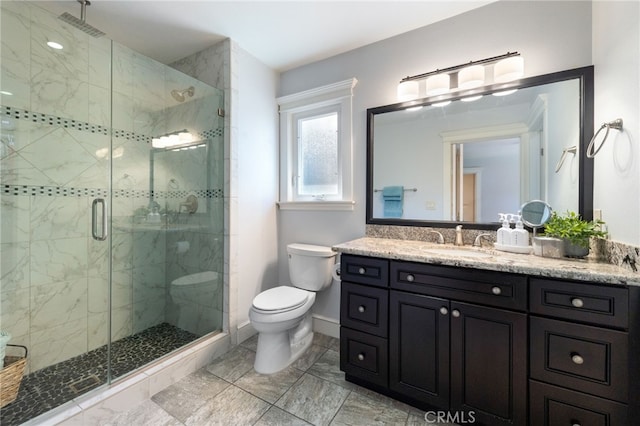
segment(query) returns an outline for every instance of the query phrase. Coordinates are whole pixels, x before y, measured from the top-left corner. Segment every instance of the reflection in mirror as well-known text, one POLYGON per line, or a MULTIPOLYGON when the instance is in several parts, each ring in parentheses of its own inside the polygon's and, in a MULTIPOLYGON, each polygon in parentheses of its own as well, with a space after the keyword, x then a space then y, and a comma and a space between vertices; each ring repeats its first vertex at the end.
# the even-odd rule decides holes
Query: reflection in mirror
POLYGON ((541 227, 550 219, 552 212, 551 206, 543 201, 539 200, 534 200, 524 203, 521 207, 521 218, 524 224, 535 229, 541 227))
POLYGON ((460 222, 486 224, 498 222, 498 213, 517 212, 525 201, 533 199, 542 200, 562 210, 583 211, 590 215, 592 166, 584 156, 584 147, 593 130, 592 67, 521 80, 518 90, 505 96, 492 96, 490 87, 481 98, 473 102, 463 102, 456 98, 447 106, 434 106, 431 99, 421 100, 421 108, 407 108, 407 103, 368 109, 368 176, 367 223, 448 226, 460 222), (384 189, 390 187, 416 188, 417 191, 404 191, 401 217, 392 219, 385 212, 384 189), (577 145, 579 155, 566 155, 567 149, 577 145), (556 173, 556 166, 564 153, 565 159, 561 168, 556 173))

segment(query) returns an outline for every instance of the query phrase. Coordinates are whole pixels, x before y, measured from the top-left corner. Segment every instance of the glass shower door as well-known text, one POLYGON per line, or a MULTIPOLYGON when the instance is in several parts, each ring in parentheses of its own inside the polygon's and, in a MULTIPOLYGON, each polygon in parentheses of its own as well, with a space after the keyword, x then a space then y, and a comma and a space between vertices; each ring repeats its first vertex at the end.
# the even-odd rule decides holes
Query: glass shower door
MULTIPOLYGON (((111 128, 110 71, 111 41, 105 38, 94 38, 71 27, 39 8, 24 2, 2 2, 0 101, 2 109, 0 128, 0 329, 13 335, 9 343, 28 347, 28 364, 21 385, 20 400, 0 409, 0 424, 19 424, 107 382, 109 323, 109 241, 105 239, 104 216, 109 193, 111 128), (46 43, 57 41, 62 48, 55 49, 46 43), (93 221, 92 205, 97 213, 93 221)), ((10 346, 6 354, 19 355, 10 346)))

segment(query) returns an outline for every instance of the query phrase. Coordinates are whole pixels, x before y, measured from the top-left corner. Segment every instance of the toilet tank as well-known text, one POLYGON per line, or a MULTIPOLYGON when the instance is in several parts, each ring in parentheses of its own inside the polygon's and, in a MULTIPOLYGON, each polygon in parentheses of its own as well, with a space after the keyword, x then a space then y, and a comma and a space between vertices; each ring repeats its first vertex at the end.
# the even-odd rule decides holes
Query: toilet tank
POLYGON ((333 252, 330 247, 305 244, 296 243, 287 245, 289 272, 292 286, 311 291, 321 291, 330 285, 332 281, 332 270, 335 262, 336 252, 333 252))

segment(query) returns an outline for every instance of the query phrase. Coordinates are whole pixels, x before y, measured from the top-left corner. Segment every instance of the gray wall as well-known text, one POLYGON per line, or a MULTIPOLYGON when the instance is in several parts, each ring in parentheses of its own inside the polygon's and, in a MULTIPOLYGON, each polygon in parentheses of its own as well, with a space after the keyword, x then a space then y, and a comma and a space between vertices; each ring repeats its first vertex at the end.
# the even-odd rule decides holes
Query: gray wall
MULTIPOLYGON (((366 108, 395 103, 397 82, 403 77, 517 50, 525 57, 525 75, 530 76, 591 65, 592 19, 590 2, 544 2, 532 1, 516 2, 500 1, 438 23, 321 61, 285 72, 281 75, 279 96, 285 95, 354 77, 360 81, 354 90, 353 153, 355 208, 353 212, 314 212, 280 211, 278 215, 279 231, 279 271, 282 282, 288 278, 285 245, 294 241, 330 245, 363 236, 365 232, 366 108)), ((339 284, 318 295, 314 310, 315 314, 337 321, 339 317, 339 284)))

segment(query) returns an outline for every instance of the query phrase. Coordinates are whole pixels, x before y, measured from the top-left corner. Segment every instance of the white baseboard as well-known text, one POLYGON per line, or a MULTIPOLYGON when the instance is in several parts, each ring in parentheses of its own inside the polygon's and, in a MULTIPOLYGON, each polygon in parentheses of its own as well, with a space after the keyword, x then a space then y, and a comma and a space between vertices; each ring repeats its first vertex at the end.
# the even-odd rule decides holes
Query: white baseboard
POLYGON ((239 344, 250 338, 258 333, 253 327, 250 322, 251 321, 246 321, 238 326, 237 335, 237 343, 239 344))
POLYGON ((313 319, 313 331, 336 338, 340 338, 340 323, 334 319, 315 314, 312 315, 313 319))

